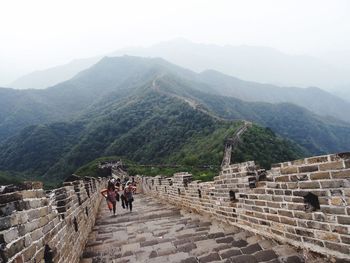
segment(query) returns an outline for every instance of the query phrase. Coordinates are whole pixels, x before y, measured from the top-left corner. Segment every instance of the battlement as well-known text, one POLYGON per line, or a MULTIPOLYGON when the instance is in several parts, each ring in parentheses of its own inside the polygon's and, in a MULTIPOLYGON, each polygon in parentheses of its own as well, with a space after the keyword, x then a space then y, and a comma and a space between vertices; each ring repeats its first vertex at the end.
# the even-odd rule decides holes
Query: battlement
POLYGON ((104 179, 85 178, 82 180, 65 183, 63 187, 46 192, 42 188, 42 183, 38 182, 28 182, 16 187, 7 187, 0 196, 0 262, 78 262, 85 245, 89 233, 94 225, 97 212, 101 199, 100 189, 106 185, 104 179))
POLYGON ((252 162, 224 166, 219 175, 211 182, 192 181, 191 175, 178 174, 171 178, 157 177, 157 179, 144 176, 142 184, 144 192, 155 196, 159 199, 202 214, 208 214, 217 219, 254 232, 273 239, 324 254, 344 258, 350 258, 350 153, 335 154, 313 157, 273 165, 272 169, 267 171, 260 169, 252 162))

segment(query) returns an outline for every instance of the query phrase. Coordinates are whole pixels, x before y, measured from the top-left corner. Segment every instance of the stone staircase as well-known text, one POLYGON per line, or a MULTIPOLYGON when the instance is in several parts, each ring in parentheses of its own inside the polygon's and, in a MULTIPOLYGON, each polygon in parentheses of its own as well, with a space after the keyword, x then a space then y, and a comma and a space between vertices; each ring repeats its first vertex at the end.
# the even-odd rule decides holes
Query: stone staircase
POLYGON ((151 197, 142 195, 135 195, 134 209, 132 213, 122 209, 118 202, 117 207, 117 216, 111 215, 104 201, 102 201, 94 228, 90 235, 81 259, 81 263, 102 263, 113 262, 117 263, 132 262, 157 262, 161 263, 168 262, 194 263, 219 262, 248 263, 264 262, 275 263, 296 263, 305 262, 304 257, 294 249, 286 245, 280 245, 274 242, 235 227, 214 222, 204 217, 181 211, 173 206, 159 203, 151 197))

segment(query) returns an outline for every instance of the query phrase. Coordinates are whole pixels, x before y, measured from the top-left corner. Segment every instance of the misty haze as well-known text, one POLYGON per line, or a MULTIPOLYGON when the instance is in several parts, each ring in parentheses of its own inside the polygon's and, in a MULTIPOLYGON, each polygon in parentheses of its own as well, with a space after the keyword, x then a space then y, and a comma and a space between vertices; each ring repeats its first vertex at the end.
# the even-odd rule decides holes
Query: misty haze
POLYGON ((16 0, 0 3, 0 144, 0 262, 73 262, 87 263, 108 262, 206 262, 333 263, 350 262, 350 2, 343 0, 278 1, 274 0, 202 1, 198 0, 160 1, 111 1, 73 1, 16 0))

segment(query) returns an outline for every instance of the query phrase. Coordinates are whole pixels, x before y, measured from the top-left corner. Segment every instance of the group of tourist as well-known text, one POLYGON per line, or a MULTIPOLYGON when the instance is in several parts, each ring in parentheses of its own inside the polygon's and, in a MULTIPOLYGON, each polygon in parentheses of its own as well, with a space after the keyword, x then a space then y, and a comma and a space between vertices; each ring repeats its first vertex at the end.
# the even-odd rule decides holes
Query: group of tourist
POLYGON ((102 190, 101 193, 105 198, 106 199, 108 208, 113 215, 116 215, 116 203, 120 201, 121 201, 121 206, 125 209, 130 210, 131 213, 132 211, 132 204, 134 200, 133 195, 135 193, 136 189, 136 184, 134 180, 128 181, 121 182, 120 178, 116 179, 112 178, 112 179, 108 181, 107 188, 102 190))

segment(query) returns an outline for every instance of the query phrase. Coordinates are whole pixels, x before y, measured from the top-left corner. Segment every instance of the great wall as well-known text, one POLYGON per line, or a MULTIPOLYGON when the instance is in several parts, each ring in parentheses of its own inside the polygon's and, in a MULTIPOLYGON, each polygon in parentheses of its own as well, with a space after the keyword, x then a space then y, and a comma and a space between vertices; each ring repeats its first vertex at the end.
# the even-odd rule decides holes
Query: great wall
MULTIPOLYGON (((43 191, 41 182, 26 182, 18 186, 5 187, 0 195, 0 262, 32 263, 71 262, 91 263, 104 262, 229 262, 244 263, 267 262, 272 263, 333 262, 350 262, 350 153, 331 154, 276 164, 269 170, 260 169, 253 161, 235 164, 230 164, 232 145, 237 143, 240 134, 245 131, 249 123, 245 123, 243 128, 226 144, 221 173, 209 182, 194 181, 190 173, 178 173, 171 177, 158 176, 154 177, 138 176, 136 179, 140 195, 136 195, 135 212, 127 213, 118 207, 118 217, 110 216, 100 193, 101 189, 106 186, 107 178, 78 178, 73 176, 60 188, 49 191, 43 191), (316 261, 311 261, 307 254, 317 252, 316 261)), ((121 168, 121 162, 111 164, 101 164, 102 168, 112 164, 112 174, 116 172, 120 176, 127 176, 121 168)))
POLYGON ((213 182, 206 182, 192 181, 192 175, 184 173, 175 174, 173 178, 151 177, 143 178, 143 188, 144 192, 174 205, 201 214, 209 215, 213 218, 250 231, 254 233, 302 248, 317 252, 321 254, 350 259, 350 153, 342 153, 315 157, 275 164, 271 170, 265 171, 260 169, 252 162, 243 163, 224 166, 219 176, 215 177, 213 182))

